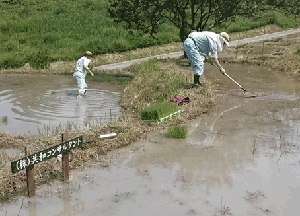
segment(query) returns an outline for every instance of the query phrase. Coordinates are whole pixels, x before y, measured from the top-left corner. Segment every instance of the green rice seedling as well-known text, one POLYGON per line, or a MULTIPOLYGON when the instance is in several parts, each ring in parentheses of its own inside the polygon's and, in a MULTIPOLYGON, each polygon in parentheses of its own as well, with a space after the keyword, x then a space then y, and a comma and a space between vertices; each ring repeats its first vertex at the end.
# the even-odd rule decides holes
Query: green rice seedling
POLYGON ((169 127, 167 132, 167 136, 171 138, 182 139, 188 138, 187 137, 188 133, 187 132, 187 128, 186 126, 178 125, 173 125, 169 127))
POLYGON ((170 103, 169 101, 164 101, 156 103, 155 103, 150 106, 145 108, 142 110, 141 111, 141 120, 148 120, 159 121, 171 114, 177 112, 178 112, 178 105, 174 103, 170 103))
POLYGON ((2 122, 4 123, 8 123, 8 116, 4 116, 3 118, 2 116, 2 122))

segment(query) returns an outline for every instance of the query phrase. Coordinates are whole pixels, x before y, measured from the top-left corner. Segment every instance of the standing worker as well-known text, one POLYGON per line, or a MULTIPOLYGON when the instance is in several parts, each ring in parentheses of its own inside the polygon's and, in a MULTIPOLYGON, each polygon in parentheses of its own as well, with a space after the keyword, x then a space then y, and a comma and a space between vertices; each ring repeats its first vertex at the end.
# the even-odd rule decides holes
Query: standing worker
POLYGON ((229 35, 225 32, 221 32, 219 35, 213 32, 205 31, 200 32, 194 31, 188 35, 188 38, 184 42, 184 49, 187 56, 194 71, 194 81, 193 88, 198 88, 203 84, 200 82, 200 78, 204 73, 204 64, 205 58, 211 59, 213 64, 219 69, 221 73, 225 74, 225 70, 222 66, 218 60, 218 52, 221 52, 227 46, 229 46, 228 42, 229 40, 229 35))
POLYGON ((87 85, 85 79, 87 72, 89 72, 93 78, 94 76, 94 75, 92 71, 90 70, 88 66, 89 66, 92 56, 92 52, 88 51, 86 51, 83 56, 79 59, 77 61, 75 70, 73 76, 76 82, 77 86, 79 90, 78 93, 77 98, 81 98, 86 92, 87 85))

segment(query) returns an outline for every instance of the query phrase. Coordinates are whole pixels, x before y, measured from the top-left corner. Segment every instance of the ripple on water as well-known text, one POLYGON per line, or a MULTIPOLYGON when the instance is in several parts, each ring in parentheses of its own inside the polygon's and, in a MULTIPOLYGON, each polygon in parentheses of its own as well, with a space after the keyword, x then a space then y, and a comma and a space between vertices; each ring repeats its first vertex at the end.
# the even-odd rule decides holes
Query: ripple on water
POLYGON ((111 120, 115 121, 121 114, 121 109, 118 103, 121 93, 107 90, 93 89, 89 89, 84 97, 80 99, 76 98, 77 94, 77 90, 73 88, 63 88, 53 91, 54 90, 49 90, 35 98, 28 104, 21 102, 23 98, 13 94, 13 92, 8 90, 0 92, 0 106, 2 111, 2 115, 8 116, 8 120, 7 124, 0 124, 1 131, 12 133, 19 133, 23 134, 29 133, 32 135, 38 135, 42 128, 46 128, 64 127, 71 123, 72 125, 76 125, 76 128, 82 128, 88 123, 95 123, 100 124, 111 120))

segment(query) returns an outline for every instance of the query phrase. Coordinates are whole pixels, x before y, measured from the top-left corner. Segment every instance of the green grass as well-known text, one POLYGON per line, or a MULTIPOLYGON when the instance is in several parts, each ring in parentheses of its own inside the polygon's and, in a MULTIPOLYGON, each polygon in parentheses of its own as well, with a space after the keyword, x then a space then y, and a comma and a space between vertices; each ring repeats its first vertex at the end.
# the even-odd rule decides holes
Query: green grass
POLYGON ((178 125, 173 125, 169 127, 167 132, 167 136, 171 138, 182 139, 187 138, 188 133, 187 128, 186 126, 178 125))
POLYGON ((170 106, 177 105, 177 104, 169 102, 169 99, 179 94, 179 90, 184 88, 186 85, 186 78, 185 73, 176 69, 180 67, 178 67, 175 60, 172 59, 168 60, 152 60, 131 66, 130 70, 134 75, 134 79, 127 85, 123 95, 120 102, 121 106, 125 106, 136 111, 136 114, 143 109, 151 104, 160 103, 158 102, 167 101, 170 106), (132 95, 134 92, 134 96, 132 95))
POLYGON ((214 29, 216 32, 226 31, 230 33, 237 32, 241 32, 261 27, 271 24, 275 24, 282 28, 286 29, 289 28, 294 28, 299 27, 300 19, 299 17, 295 18, 295 16, 290 15, 286 15, 277 11, 268 11, 260 13, 256 16, 254 16, 250 18, 244 17, 237 17, 234 23, 230 24, 225 22, 226 23, 223 23, 219 26, 214 29))
POLYGON ((298 48, 296 52, 296 54, 300 56, 300 48, 298 48))
POLYGON ((116 24, 109 16, 107 10, 109 5, 108 0, 86 0, 82 1, 74 0, 28 0, 16 1, 13 0, 9 1, 0 1, 1 12, 0 19, 1 42, 0 53, 0 68, 17 68, 29 61, 35 68, 45 68, 40 63, 41 60, 46 61, 48 67, 48 61, 67 60, 73 60, 77 58, 86 50, 90 50, 96 54, 122 52, 127 50, 150 46, 157 44, 163 44, 179 40, 177 33, 177 29, 172 27, 162 28, 157 40, 146 36, 142 37, 130 34, 121 24, 116 24))
POLYGON ((180 74, 173 73, 170 71, 166 71, 161 68, 156 62, 167 65, 169 61, 165 60, 157 61, 159 60, 153 60, 141 65, 136 65, 136 69, 139 73, 136 78, 140 80, 140 82, 137 86, 139 94, 143 96, 143 100, 147 101, 152 104, 154 97, 158 101, 162 101, 168 99, 174 95, 176 95, 179 89, 185 86, 185 81, 180 74), (158 79, 149 79, 150 74, 158 79))

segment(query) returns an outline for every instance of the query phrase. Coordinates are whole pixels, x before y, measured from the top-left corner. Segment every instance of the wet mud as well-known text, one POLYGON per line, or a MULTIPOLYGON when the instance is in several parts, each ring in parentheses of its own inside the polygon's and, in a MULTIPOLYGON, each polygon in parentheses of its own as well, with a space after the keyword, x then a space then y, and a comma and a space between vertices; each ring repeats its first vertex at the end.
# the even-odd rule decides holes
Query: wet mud
POLYGON ((212 215, 224 215, 255 216, 263 215, 290 216, 299 214, 300 192, 300 87, 299 82, 282 76, 278 73, 267 68, 255 66, 229 64, 225 66, 227 73, 249 91, 258 95, 254 98, 245 98, 242 90, 226 77, 222 75, 212 66, 206 65, 205 76, 213 81, 216 85, 217 91, 216 106, 207 114, 188 123, 188 138, 183 140, 170 139, 166 137, 166 131, 158 131, 150 133, 146 140, 141 140, 126 148, 112 152, 105 156, 101 165, 93 164, 80 170, 72 170, 69 184, 58 182, 37 187, 37 196, 31 198, 23 197, 15 199, 11 203, 0 205, 0 215, 109 215, 113 216, 136 215, 155 216, 212 215))

